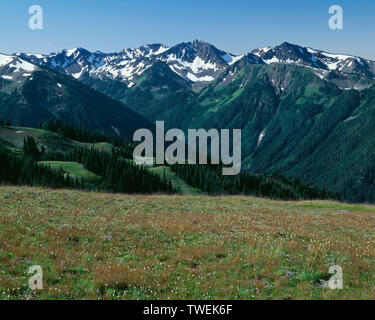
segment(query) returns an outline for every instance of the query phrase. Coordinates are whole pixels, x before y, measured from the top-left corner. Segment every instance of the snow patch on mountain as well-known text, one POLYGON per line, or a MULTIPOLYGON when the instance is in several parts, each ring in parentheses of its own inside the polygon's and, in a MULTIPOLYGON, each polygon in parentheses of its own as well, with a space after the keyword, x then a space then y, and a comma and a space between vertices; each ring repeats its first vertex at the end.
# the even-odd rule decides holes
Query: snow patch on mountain
POLYGON ((1 78, 8 80, 18 81, 25 77, 31 76, 31 73, 37 69, 37 66, 29 62, 19 58, 18 56, 15 56, 0 54, 0 70, 2 74, 1 78))
POLYGON ((275 63, 279 63, 282 61, 276 57, 272 57, 271 59, 266 59, 263 61, 267 64, 275 63))
POLYGON ((361 114, 361 113, 355 116, 352 116, 348 118, 344 121, 344 123, 357 119, 361 114))
MULTIPOLYGON (((179 69, 180 70, 188 70, 189 75, 194 75, 190 80, 194 81, 200 81, 198 80, 192 80, 193 79, 210 79, 213 77, 196 77, 195 75, 207 70, 211 70, 215 72, 218 71, 219 67, 214 63, 207 61, 209 62, 207 62, 203 60, 199 57, 195 57, 195 58, 192 62, 186 61, 180 58, 178 58, 174 55, 169 55, 166 61, 167 63, 173 67, 172 70, 176 72, 175 68, 179 69), (191 71, 195 74, 193 74, 189 71, 191 71)), ((210 81, 212 80, 199 80, 201 81, 210 81)))
POLYGON ((226 54, 222 56, 222 57, 226 62, 228 65, 232 65, 233 64, 244 57, 244 55, 235 56, 230 54, 226 54))
POLYGON ((266 133, 266 127, 260 134, 258 138, 258 142, 257 145, 258 147, 261 143, 266 133))
POLYGON ((72 49, 66 50, 65 53, 66 51, 66 56, 69 57, 71 56, 78 51, 78 48, 74 48, 72 49))
POLYGON ((191 82, 209 82, 217 78, 228 66, 233 64, 243 57, 230 54, 220 50, 205 42, 198 40, 187 43, 182 43, 173 47, 169 47, 161 44, 153 44, 142 46, 138 48, 123 49, 122 51, 116 53, 90 52, 82 48, 73 48, 49 55, 39 55, 19 54, 19 57, 25 58, 35 63, 49 67, 72 76, 77 79, 83 79, 89 77, 94 77, 102 79, 109 79, 122 81, 129 86, 133 86, 139 76, 154 64, 155 61, 161 61, 167 64, 175 73, 191 82))
POLYGON ((14 64, 9 64, 9 66, 16 69, 14 72, 19 72, 22 68, 22 70, 31 72, 35 71, 36 67, 32 64, 23 60, 17 58, 14 64))
MULTIPOLYGON (((208 43, 198 40, 185 43, 181 43, 171 47, 160 44, 151 44, 136 48, 124 49, 120 52, 104 53, 99 51, 91 52, 82 48, 75 48, 48 55, 17 54, 19 62, 14 62, 14 57, 0 55, 0 67, 12 63, 18 73, 21 69, 30 72, 36 67, 32 64, 44 65, 80 80, 90 77, 98 78, 103 80, 108 79, 120 81, 130 87, 134 86, 141 75, 157 61, 165 62, 173 72, 190 82, 205 84, 218 78, 230 66, 243 59, 253 64, 268 64, 281 63, 294 64, 306 67, 312 68, 313 72, 322 79, 326 79, 330 72, 335 71, 344 75, 355 74, 365 78, 375 78, 375 62, 358 57, 342 54, 332 54, 323 51, 291 44, 286 42, 278 46, 269 46, 256 49, 245 55, 234 55, 220 50, 208 43), (24 60, 30 61, 29 66, 24 60)), ((339 84, 345 88, 348 84, 339 84)))
POLYGON ((187 76, 188 79, 194 82, 209 82, 215 80, 215 78, 211 76, 206 76, 198 77, 191 73, 188 73, 187 76))
POLYGON ((13 58, 11 56, 0 54, 0 66, 3 66, 9 64, 11 61, 12 63, 13 58))

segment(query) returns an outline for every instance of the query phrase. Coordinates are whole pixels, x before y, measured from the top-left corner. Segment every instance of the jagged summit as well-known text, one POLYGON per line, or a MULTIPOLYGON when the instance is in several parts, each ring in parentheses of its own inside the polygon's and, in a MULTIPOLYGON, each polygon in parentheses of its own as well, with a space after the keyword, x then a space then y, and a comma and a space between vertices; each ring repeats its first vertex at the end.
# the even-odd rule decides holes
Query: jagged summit
POLYGON ((367 77, 375 77, 375 64, 373 61, 361 58, 362 57, 340 54, 333 54, 307 47, 304 47, 286 42, 285 42, 280 45, 272 47, 267 47, 253 50, 252 53, 262 59, 266 64, 277 63, 294 63, 300 65, 308 66, 314 68, 329 71, 333 70, 347 74, 351 74, 352 73, 366 76, 367 77))
POLYGON ((190 82, 208 82, 214 80, 229 65, 241 58, 225 52, 204 41, 196 39, 190 42, 184 42, 171 47, 158 43, 141 46, 137 48, 127 48, 115 53, 91 52, 83 48, 65 49, 57 53, 48 55, 36 55, 20 53, 19 56, 34 63, 46 66, 57 70, 79 79, 85 79, 89 77, 95 77, 101 79, 109 79, 122 81, 130 87, 134 85, 134 81, 157 60, 165 62, 172 70, 185 79, 190 82))
POLYGON ((18 56, 13 55, 8 55, 0 54, 0 74, 1 78, 5 80, 16 81, 20 81, 30 76, 32 72, 37 71, 38 67, 26 60, 25 60, 18 56))
POLYGON ((326 79, 331 71, 344 75, 354 74, 360 77, 375 78, 375 62, 355 56, 339 54, 331 54, 323 51, 301 46, 287 42, 282 43, 276 46, 271 46, 255 49, 244 55, 234 55, 219 49, 207 42, 197 39, 189 42, 183 42, 170 47, 160 43, 149 44, 135 48, 128 48, 112 53, 105 53, 98 51, 92 52, 80 47, 69 49, 65 49, 57 53, 46 55, 37 55, 20 53, 16 56, 33 63, 46 66, 79 79, 93 78, 114 80, 123 82, 129 87, 133 86, 141 75, 157 61, 161 61, 167 64, 171 70, 187 81, 193 83, 206 84, 216 79, 231 65, 244 58, 250 63, 259 64, 268 64, 279 63, 294 64, 313 68, 318 76, 326 79))

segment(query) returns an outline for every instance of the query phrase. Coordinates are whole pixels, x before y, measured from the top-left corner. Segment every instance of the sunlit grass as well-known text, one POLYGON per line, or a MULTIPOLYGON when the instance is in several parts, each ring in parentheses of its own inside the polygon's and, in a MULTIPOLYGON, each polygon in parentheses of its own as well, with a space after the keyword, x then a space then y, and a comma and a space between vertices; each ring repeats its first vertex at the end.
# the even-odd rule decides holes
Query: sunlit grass
POLYGON ((63 172, 70 175, 70 177, 75 178, 82 178, 87 179, 91 181, 96 181, 100 179, 101 179, 101 177, 86 169, 84 167, 82 164, 74 162, 49 161, 40 161, 39 164, 45 166, 53 168, 51 169, 59 170, 63 170, 63 172))
POLYGON ((148 168, 148 170, 159 175, 159 176, 163 178, 165 176, 168 181, 172 182, 172 184, 175 188, 179 190, 182 195, 195 195, 201 193, 201 190, 198 189, 188 185, 173 172, 170 167, 162 166, 156 166, 158 167, 154 167, 148 168))

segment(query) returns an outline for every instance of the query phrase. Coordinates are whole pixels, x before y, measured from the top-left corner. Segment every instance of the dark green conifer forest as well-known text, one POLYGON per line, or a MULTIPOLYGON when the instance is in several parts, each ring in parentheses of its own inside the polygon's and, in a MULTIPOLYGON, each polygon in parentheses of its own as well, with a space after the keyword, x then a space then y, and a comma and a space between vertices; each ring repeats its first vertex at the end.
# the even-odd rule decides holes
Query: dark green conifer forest
MULTIPOLYGON (((131 194, 176 193, 180 191, 178 185, 173 185, 171 180, 167 178, 165 172, 161 175, 152 172, 146 167, 136 165, 132 159, 134 147, 133 143, 114 136, 107 135, 99 131, 91 131, 82 126, 75 125, 58 120, 44 123, 39 125, 39 129, 56 134, 60 137, 76 143, 67 150, 63 151, 59 147, 59 140, 55 141, 55 150, 46 149, 44 145, 35 140, 32 136, 27 136, 23 141, 22 150, 14 151, 15 147, 11 143, 0 139, 0 182, 7 184, 42 186, 56 188, 66 188, 131 194), (96 179, 89 179, 74 176, 60 168, 52 168, 50 163, 81 165, 93 175, 96 179), (106 148, 101 149, 94 146, 98 144, 106 143, 106 148)), ((322 188, 306 185, 298 179, 289 179, 281 174, 252 174, 243 172, 235 176, 222 176, 222 165, 174 165, 169 168, 187 184, 200 190, 204 193, 210 195, 249 195, 287 200, 310 199, 341 199, 340 195, 322 188)), ((0 125, 6 129, 11 122, 0 119, 0 125)))

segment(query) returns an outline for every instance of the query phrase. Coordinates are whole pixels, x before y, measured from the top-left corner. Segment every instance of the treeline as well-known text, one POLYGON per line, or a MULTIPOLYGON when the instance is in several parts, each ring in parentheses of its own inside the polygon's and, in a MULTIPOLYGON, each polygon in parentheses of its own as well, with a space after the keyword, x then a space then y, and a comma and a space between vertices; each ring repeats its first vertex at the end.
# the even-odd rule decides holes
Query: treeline
MULTIPOLYGON (((135 145, 132 141, 128 141, 120 137, 115 136, 106 134, 100 131, 92 131, 88 129, 82 125, 76 125, 72 123, 68 123, 61 120, 50 120, 44 123, 40 123, 38 128, 57 133, 59 135, 72 140, 84 143, 101 143, 106 142, 110 144, 116 148, 120 148, 122 157, 129 158, 129 159, 133 157, 133 152, 135 145)), ((12 126, 12 121, 0 118, 0 127, 8 127, 12 126)))
POLYGON ((78 179, 72 178, 68 175, 66 175, 61 171, 57 171, 47 167, 39 166, 34 158, 25 156, 26 157, 20 157, 10 154, 8 149, 0 145, 0 182, 12 184, 38 186, 46 186, 54 188, 62 188, 83 189, 84 187, 83 182, 78 179))
POLYGON ((11 126, 12 124, 11 120, 5 120, 1 118, 0 119, 0 126, 11 126))
POLYGON ((341 191, 345 200, 352 202, 364 202, 375 203, 375 164, 374 159, 363 159, 363 162, 368 161, 370 163, 365 171, 358 177, 353 177, 350 179, 342 186, 341 191))
POLYGON ((111 152, 100 151, 93 148, 81 148, 76 148, 64 153, 44 153, 42 160, 70 162, 77 162, 82 164, 88 170, 98 175, 103 178, 96 186, 99 190, 124 193, 146 193, 159 192, 172 193, 176 192, 173 187, 171 182, 164 177, 160 177, 159 175, 152 173, 142 166, 137 166, 132 162, 121 157, 121 150, 115 149, 111 152))
POLYGON ((275 199, 291 200, 308 199, 339 199, 339 196, 326 190, 308 186, 299 181, 298 179, 290 180, 280 174, 266 175, 256 175, 245 173, 241 173, 235 176, 222 176, 222 165, 173 165, 172 170, 182 179, 188 184, 192 186, 200 189, 204 192, 210 195, 250 195, 260 197, 267 197, 275 199))
POLYGON ((121 148, 122 154, 127 157, 131 159, 134 148, 134 144, 132 142, 126 141, 122 138, 111 135, 105 134, 99 131, 92 131, 88 129, 82 125, 76 125, 72 123, 67 123, 60 120, 50 120, 40 125, 40 128, 46 130, 54 132, 60 134, 60 135, 69 139, 85 143, 97 143, 106 142, 111 144, 115 147, 121 148))
MULTIPOLYGON (((9 155, 9 147, 2 143, 1 154, 1 169, 0 181, 19 184, 39 185, 50 187, 61 187, 124 193, 152 193, 156 192, 171 193, 177 192, 165 175, 161 177, 149 171, 144 167, 135 165, 132 161, 126 159, 132 157, 133 146, 117 139, 116 146, 110 151, 102 151, 94 147, 75 147, 66 152, 51 152, 39 147, 33 137, 27 137, 24 141, 22 156, 9 155), (101 177, 97 179, 78 179, 70 177, 68 173, 61 170, 52 169, 46 165, 41 165, 39 161, 55 161, 80 163, 88 170, 101 177)), ((269 175, 241 173, 235 176, 222 176, 222 165, 175 165, 171 167, 174 172, 189 185, 200 189, 205 193, 211 195, 249 195, 287 200, 310 199, 341 199, 338 195, 327 191, 306 185, 297 179, 290 180, 280 174, 269 175)), ((92 143, 103 142, 114 143, 117 138, 86 130, 83 126, 78 127, 58 121, 50 121, 41 125, 41 128, 58 133, 63 136, 77 141, 92 143)), ((7 123, 0 120, 0 124, 7 125, 7 123)))
POLYGON ((75 125, 71 123, 64 122, 61 120, 50 120, 40 125, 40 128, 57 133, 68 138, 76 141, 90 143, 104 142, 113 143, 117 143, 115 137, 104 134, 99 131, 90 131, 82 125, 75 125))
POLYGON ((46 150, 43 146, 39 147, 37 143, 33 137, 29 136, 23 142, 22 153, 13 153, 11 144, 5 141, 0 140, 0 182, 23 185, 42 186, 56 188, 66 188, 92 190, 123 193, 136 193, 143 194, 159 192, 166 193, 173 193, 177 192, 173 187, 171 182, 165 178, 149 171, 143 167, 135 165, 132 161, 125 159, 124 156, 128 154, 128 149, 121 147, 114 148, 110 151, 100 151, 92 147, 76 147, 66 152, 51 152, 46 150), (53 169, 47 165, 43 165, 42 161, 51 161, 74 162, 80 163, 88 170, 99 176, 99 179, 74 178, 62 170, 53 169))

